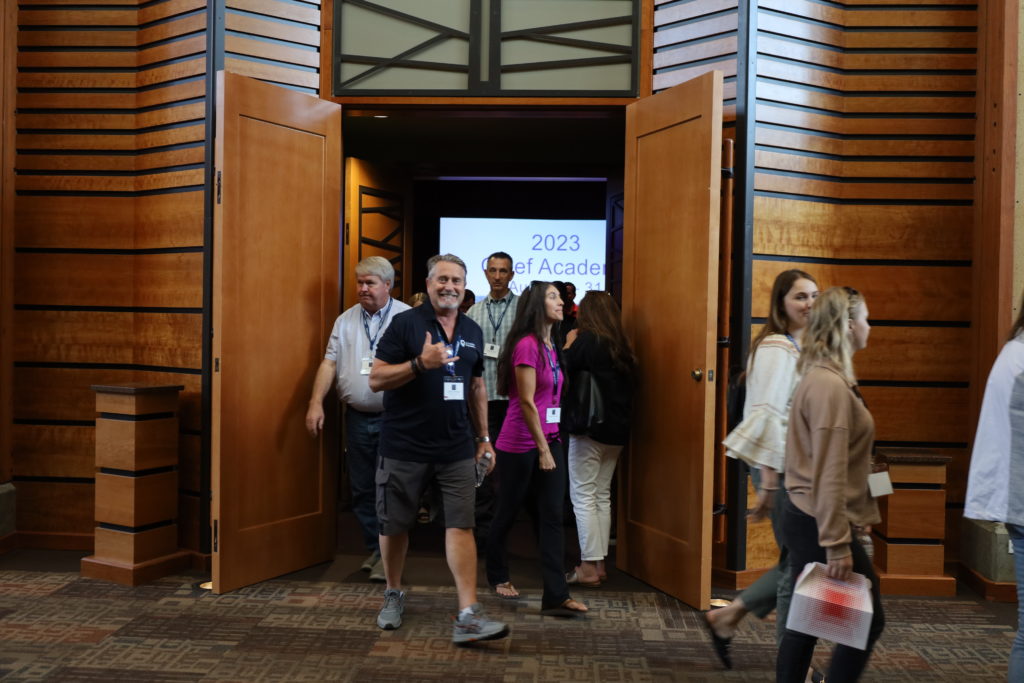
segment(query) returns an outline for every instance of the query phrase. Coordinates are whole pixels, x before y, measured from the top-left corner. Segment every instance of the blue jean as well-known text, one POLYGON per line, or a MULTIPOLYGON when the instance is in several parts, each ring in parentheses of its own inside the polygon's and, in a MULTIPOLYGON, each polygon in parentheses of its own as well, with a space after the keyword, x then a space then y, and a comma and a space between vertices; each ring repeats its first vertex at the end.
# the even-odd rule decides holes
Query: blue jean
POLYGON ((378 524, 376 510, 375 472, 377 464, 381 417, 381 413, 365 413, 348 406, 345 413, 346 423, 346 464, 352 498, 352 509, 359 523, 366 549, 372 552, 379 549, 378 524))
POLYGON ((1012 646, 1009 663, 1008 682, 1024 681, 1024 526, 1005 524, 1013 546, 1018 599, 1018 630, 1012 646))

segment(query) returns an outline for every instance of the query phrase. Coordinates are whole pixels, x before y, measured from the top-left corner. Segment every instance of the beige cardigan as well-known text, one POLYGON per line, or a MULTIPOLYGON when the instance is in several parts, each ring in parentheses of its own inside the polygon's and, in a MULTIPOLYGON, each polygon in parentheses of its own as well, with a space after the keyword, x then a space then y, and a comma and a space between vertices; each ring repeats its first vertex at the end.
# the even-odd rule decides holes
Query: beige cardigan
POLYGON ((851 525, 864 526, 881 522, 877 505, 869 493, 867 481, 871 468, 871 455, 874 436, 874 422, 872 416, 854 390, 855 385, 844 377, 836 367, 820 364, 811 367, 804 376, 793 396, 786 443, 785 476, 790 499, 797 508, 816 519, 819 533, 819 545, 825 549, 829 561, 850 555, 851 525))

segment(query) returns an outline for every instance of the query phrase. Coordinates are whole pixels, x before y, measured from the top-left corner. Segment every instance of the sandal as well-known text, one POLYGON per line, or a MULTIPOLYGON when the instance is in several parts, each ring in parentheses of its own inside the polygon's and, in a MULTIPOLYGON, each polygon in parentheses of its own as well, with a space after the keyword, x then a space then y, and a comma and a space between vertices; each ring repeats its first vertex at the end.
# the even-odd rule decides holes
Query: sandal
POLYGON ((588 612, 586 606, 572 598, 568 598, 559 605, 554 607, 540 609, 543 616, 550 616, 566 618, 572 618, 584 615, 588 612))
POLYGON ((707 611, 701 615, 700 620, 710 636, 713 648, 717 657, 725 668, 731 670, 732 666, 731 654, 730 649, 732 638, 723 638, 716 633, 710 621, 707 616, 707 611))
POLYGON ((511 600, 519 598, 519 593, 510 580, 493 586, 496 595, 501 598, 511 600))
POLYGON ((570 572, 567 572, 565 577, 567 584, 576 585, 587 588, 597 588, 601 586, 602 582, 600 578, 594 581, 582 581, 579 576, 579 567, 570 572))

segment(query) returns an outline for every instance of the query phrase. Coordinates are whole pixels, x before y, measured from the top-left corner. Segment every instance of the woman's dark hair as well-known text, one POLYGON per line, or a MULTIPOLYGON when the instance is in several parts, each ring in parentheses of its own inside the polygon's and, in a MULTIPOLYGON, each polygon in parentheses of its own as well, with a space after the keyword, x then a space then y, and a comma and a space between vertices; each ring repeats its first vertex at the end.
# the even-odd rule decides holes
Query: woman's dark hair
POLYGON ((1009 340, 1013 340, 1024 331, 1024 294, 1022 294, 1022 300, 1019 313, 1010 331, 1009 340))
MULTIPOLYGON (((521 293, 517 309, 517 313, 499 355, 497 370, 497 392, 501 395, 508 395, 511 375, 515 371, 511 364, 512 354, 517 343, 523 338, 532 334, 542 343, 545 341, 545 328, 547 324, 545 303, 547 290, 555 285, 545 281, 534 281, 521 293)), ((555 345, 556 352, 561 365, 561 350, 555 345)))
POLYGON ((631 372, 636 368, 637 360, 622 326, 620 308, 611 295, 607 292, 591 290, 587 292, 579 304, 577 318, 579 331, 589 331, 599 338, 607 347, 615 367, 626 372, 631 372))

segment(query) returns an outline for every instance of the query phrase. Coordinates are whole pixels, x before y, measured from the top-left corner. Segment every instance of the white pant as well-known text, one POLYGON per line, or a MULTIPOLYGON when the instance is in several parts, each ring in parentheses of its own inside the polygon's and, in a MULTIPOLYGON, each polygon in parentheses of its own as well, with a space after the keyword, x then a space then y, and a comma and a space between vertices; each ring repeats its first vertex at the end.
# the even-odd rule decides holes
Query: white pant
POLYGON ((603 444, 585 436, 572 435, 570 439, 568 455, 568 470, 570 485, 570 495, 576 516, 582 561, 604 560, 608 553, 611 519, 610 486, 622 446, 603 444))

